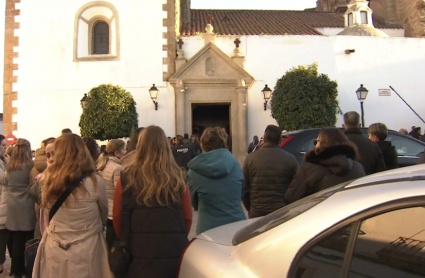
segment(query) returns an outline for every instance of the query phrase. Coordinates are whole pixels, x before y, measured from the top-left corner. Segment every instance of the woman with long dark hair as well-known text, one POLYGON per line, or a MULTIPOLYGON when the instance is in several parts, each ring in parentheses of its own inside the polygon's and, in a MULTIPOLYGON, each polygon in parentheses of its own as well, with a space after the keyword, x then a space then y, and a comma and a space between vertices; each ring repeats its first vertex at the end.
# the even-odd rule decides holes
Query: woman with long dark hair
MULTIPOLYGON (((122 173, 128 179, 128 185, 124 185, 126 190, 131 190, 131 208, 129 240, 130 244, 129 248, 132 259, 125 277, 176 277, 181 254, 188 243, 187 235, 190 229, 192 214, 189 190, 184 180, 184 170, 180 169, 174 159, 165 134, 161 128, 156 126, 149 126, 140 134, 135 152, 135 158, 133 164, 122 173)), ((119 238, 121 234, 122 193, 121 177, 117 182, 114 200, 113 225, 119 238)))
POLYGON ((114 277, 109 268, 106 243, 103 234, 103 225, 106 221, 108 213, 108 203, 105 182, 96 172, 94 163, 90 153, 81 138, 74 134, 65 134, 55 140, 54 145, 54 159, 40 178, 41 196, 41 206, 48 212, 66 188, 75 182, 80 182, 53 217, 46 228, 38 249, 33 271, 33 277, 38 278, 97 277, 110 278, 114 277))
POLYGON ((356 147, 353 143, 349 141, 345 134, 339 128, 322 128, 319 133, 318 137, 315 141, 315 149, 307 152, 304 158, 304 163, 299 166, 296 175, 290 184, 289 188, 285 196, 285 202, 288 204, 303 198, 314 193, 333 186, 343 182, 352 180, 364 176, 365 174, 363 167, 358 161, 358 152, 356 147))
POLYGON ((24 258, 25 244, 28 240, 33 239, 36 220, 35 211, 35 203, 29 195, 27 191, 30 181, 30 172, 33 166, 31 147, 29 141, 19 138, 16 143, 11 155, 10 160, 6 167, 7 174, 7 178, 0 181, 1 184, 7 185, 8 189, 6 196, 7 211, 6 226, 9 236, 9 240, 12 246, 11 259, 12 259, 11 268, 11 276, 20 277, 25 275, 25 265, 24 258))

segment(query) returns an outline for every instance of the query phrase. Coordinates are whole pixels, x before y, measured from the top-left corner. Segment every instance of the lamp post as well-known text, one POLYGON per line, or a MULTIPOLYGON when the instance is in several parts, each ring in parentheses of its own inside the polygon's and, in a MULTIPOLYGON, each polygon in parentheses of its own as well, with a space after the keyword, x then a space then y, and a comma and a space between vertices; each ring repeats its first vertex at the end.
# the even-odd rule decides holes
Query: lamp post
POLYGON ((88 101, 88 97, 87 94, 84 94, 83 98, 80 100, 81 105, 82 109, 85 109, 87 106, 88 101))
POLYGON ((268 86, 267 83, 262 91, 265 102, 264 103, 264 111, 268 110, 267 109, 267 104, 269 99, 270 99, 272 91, 268 86))
POLYGON ((155 110, 158 110, 158 104, 157 100, 159 91, 156 87, 154 83, 153 85, 149 90, 150 96, 154 104, 155 108, 155 110))
POLYGON ((361 85, 357 90, 356 92, 358 100, 360 101, 361 111, 361 119, 362 127, 364 127, 364 112, 363 103, 367 96, 369 91, 364 87, 363 88, 363 84, 361 84, 361 85))

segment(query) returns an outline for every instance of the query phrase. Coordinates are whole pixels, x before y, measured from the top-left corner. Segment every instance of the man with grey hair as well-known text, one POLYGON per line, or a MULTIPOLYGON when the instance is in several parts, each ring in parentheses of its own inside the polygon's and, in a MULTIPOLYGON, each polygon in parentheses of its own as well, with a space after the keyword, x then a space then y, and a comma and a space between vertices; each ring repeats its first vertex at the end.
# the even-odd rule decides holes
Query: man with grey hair
POLYGON ((370 140, 362 134, 360 120, 360 116, 356 111, 351 111, 344 114, 344 122, 343 126, 345 133, 349 140, 357 146, 359 155, 359 162, 363 165, 366 175, 372 174, 387 170, 384 162, 383 155, 378 145, 374 142, 370 140))

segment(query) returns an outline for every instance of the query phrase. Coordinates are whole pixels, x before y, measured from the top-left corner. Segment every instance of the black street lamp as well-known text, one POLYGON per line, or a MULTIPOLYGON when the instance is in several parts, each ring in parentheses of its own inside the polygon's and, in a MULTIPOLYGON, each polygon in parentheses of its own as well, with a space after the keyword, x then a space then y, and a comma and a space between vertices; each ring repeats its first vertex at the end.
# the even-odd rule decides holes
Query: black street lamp
POLYGON ((364 112, 363 103, 367 96, 369 91, 364 87, 363 88, 363 84, 361 84, 361 85, 357 90, 356 92, 358 100, 360 101, 361 109, 361 119, 362 127, 364 127, 364 112))
POLYGON ((156 87, 154 83, 153 85, 149 90, 150 96, 155 106, 155 110, 158 110, 158 104, 157 100, 159 91, 156 87))
POLYGON ((88 101, 88 97, 87 94, 84 94, 83 98, 80 100, 81 106, 84 110, 87 106, 88 101))
POLYGON ((264 103, 264 111, 268 110, 267 109, 267 105, 268 101, 271 97, 272 90, 268 87, 267 83, 262 91, 265 102, 264 103))

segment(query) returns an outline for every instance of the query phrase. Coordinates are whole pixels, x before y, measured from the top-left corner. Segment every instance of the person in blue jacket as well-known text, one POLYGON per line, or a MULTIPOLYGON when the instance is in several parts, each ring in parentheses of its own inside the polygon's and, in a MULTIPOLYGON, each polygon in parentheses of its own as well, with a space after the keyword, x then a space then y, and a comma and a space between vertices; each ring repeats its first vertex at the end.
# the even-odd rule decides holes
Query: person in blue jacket
POLYGON ((212 228, 246 219, 241 203, 243 186, 243 173, 240 165, 233 155, 226 149, 227 135, 218 127, 210 128, 206 129, 201 137, 201 147, 203 152, 188 163, 188 183, 191 193, 193 209, 198 210, 198 223, 196 233, 200 234, 212 228))

